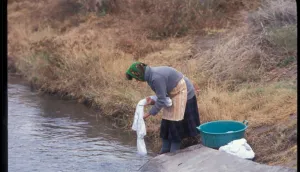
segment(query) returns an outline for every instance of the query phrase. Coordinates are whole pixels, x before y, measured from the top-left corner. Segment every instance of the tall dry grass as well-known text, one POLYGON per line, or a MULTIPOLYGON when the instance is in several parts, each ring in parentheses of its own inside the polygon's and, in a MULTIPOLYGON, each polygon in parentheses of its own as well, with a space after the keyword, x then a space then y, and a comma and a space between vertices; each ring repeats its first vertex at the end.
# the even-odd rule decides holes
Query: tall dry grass
POLYGON ((216 120, 235 120, 239 121, 248 120, 252 129, 254 128, 265 125, 269 126, 288 119, 290 114, 296 112, 297 107, 296 103, 297 99, 296 97, 297 89, 295 82, 279 82, 277 83, 261 85, 263 84, 248 84, 233 92, 228 92, 226 88, 220 88, 220 86, 212 85, 204 89, 199 97, 199 108, 201 116, 201 121, 204 122, 216 120))
POLYGON ((250 24, 252 29, 256 32, 261 32, 261 35, 267 39, 270 43, 279 47, 281 51, 289 52, 293 52, 297 51, 297 30, 296 32, 297 24, 297 13, 296 2, 293 0, 278 0, 274 1, 265 1, 259 9, 255 12, 249 14, 247 19, 250 24))
POLYGON ((262 5, 258 8, 258 10, 249 14, 247 19, 251 24, 254 28, 260 31, 264 30, 265 28, 284 27, 284 26, 297 24, 297 14, 296 1, 292 0, 278 0, 274 1, 263 1, 262 5))
MULTIPOLYGON (((230 33, 218 40, 213 48, 204 52, 200 51, 196 56, 198 59, 199 68, 198 73, 202 73, 202 77, 198 77, 199 82, 210 80, 216 82, 229 84, 231 87, 244 82, 252 82, 267 81, 265 75, 279 66, 285 66, 297 63, 296 62, 297 52, 297 40, 296 23, 297 19, 296 4, 293 0, 279 0, 277 1, 267 1, 256 11, 247 15, 248 19, 243 27, 237 28, 234 32, 230 33)), ((275 74, 279 74, 279 72, 275 72, 275 74)), ((296 70, 294 65, 293 70, 296 70)))
POLYGON ((241 8, 251 9, 257 7, 258 1, 249 2, 245 1, 229 0, 231 1, 217 1, 205 0, 201 1, 195 0, 182 1, 178 0, 167 0, 169 1, 155 0, 150 1, 144 0, 131 1, 127 0, 123 1, 119 0, 111 0, 106 2, 106 6, 108 13, 114 15, 122 13, 122 18, 129 20, 136 20, 147 33, 148 38, 155 39, 162 39, 170 37, 180 37, 188 34, 189 33, 201 33, 205 27, 211 27, 220 28, 225 26, 234 24, 237 19, 233 19, 232 15, 241 8))
MULTIPOLYGON (((185 1, 172 0, 168 1, 157 0, 153 1, 140 0, 136 1, 107 1, 105 15, 87 11, 80 1, 59 0, 55 1, 12 1, 8 7, 8 55, 15 57, 17 70, 42 91, 55 93, 77 99, 79 101, 101 109, 101 114, 111 117, 119 127, 130 129, 135 106, 140 99, 154 94, 145 83, 129 82, 125 80, 124 73, 132 61, 139 60, 145 62, 151 66, 168 65, 176 68, 192 79, 199 88, 197 92, 201 123, 213 120, 228 119, 241 121, 245 119, 249 120, 249 136, 257 137, 255 129, 265 125, 274 125, 287 120, 289 114, 296 112, 296 83, 286 81, 266 83, 267 74, 275 71, 274 75, 281 74, 275 70, 287 68, 296 64, 296 58, 289 58, 296 50, 280 51, 279 47, 291 47, 286 40, 287 36, 281 36, 274 31, 273 25, 267 30, 252 30, 253 26, 263 21, 265 26, 274 20, 267 17, 258 19, 254 15, 266 16, 263 12, 274 14, 273 7, 265 6, 250 14, 254 22, 248 22, 246 26, 225 33, 215 40, 211 47, 201 48, 208 43, 202 40, 201 45, 193 43, 198 38, 194 35, 202 30, 209 28, 228 28, 235 20, 226 18, 235 16, 236 9, 252 9, 256 7, 258 1, 197 1, 193 0, 185 1), (75 5, 75 11, 69 10, 75 5), (278 45, 274 42, 284 42, 278 45), (193 49, 200 50, 194 53, 193 49), (184 35, 189 36, 176 38, 184 35)), ((161 115, 147 119, 148 136, 157 148, 160 143, 158 134, 161 115)), ((288 40, 294 37, 294 29, 281 31, 282 25, 277 25, 276 31, 289 34, 288 40)), ((251 142, 256 150, 263 150, 259 144, 263 141, 251 142)), ((283 5, 290 10, 279 9, 283 11, 289 11, 287 16, 294 16, 290 6, 283 5)), ((272 162, 272 159, 260 158, 261 163, 272 162)), ((275 151, 270 149, 267 155, 276 155, 275 151)), ((285 21, 285 17, 276 17, 276 20, 285 21)), ((288 24, 293 28, 294 23, 289 20, 288 24)), ((277 144, 282 146, 286 142, 282 142, 277 144)), ((278 5, 272 1, 271 5, 278 5)), ((267 156, 260 153, 261 157, 267 156)), ((294 141, 288 148, 294 145, 294 141)))
POLYGON ((245 28, 240 28, 234 32, 227 35, 221 39, 219 39, 213 48, 204 52, 200 52, 196 55, 199 66, 197 72, 202 73, 202 77, 198 77, 199 83, 206 81, 214 81, 220 83, 225 83, 231 86, 235 86, 242 83, 249 82, 258 82, 262 80, 263 74, 271 68, 278 63, 278 59, 274 56, 271 55, 271 53, 264 50, 262 44, 262 40, 259 35, 254 35, 245 28))

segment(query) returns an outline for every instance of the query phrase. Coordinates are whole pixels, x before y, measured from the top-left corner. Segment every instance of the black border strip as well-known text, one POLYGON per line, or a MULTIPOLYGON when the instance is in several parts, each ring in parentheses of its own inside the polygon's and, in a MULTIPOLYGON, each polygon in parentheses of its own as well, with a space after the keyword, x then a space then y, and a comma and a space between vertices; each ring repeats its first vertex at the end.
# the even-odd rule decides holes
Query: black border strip
POLYGON ((1 19, 0 18, 1 24, 0 30, 1 32, 1 51, 0 49, 1 55, 1 70, 1 101, 2 99, 1 106, 1 157, 1 172, 5 172, 8 171, 8 139, 7 118, 8 108, 7 87, 7 0, 1 0, 0 3, 1 3, 0 7, 1 7, 0 13, 1 19))

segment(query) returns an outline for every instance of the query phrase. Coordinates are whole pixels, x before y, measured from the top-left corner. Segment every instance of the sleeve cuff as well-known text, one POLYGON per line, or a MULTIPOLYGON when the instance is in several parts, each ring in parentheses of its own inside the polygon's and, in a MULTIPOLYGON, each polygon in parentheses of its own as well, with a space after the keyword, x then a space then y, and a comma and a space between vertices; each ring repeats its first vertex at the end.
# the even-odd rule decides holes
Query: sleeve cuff
POLYGON ((156 112, 155 114, 155 110, 154 107, 152 107, 149 112, 150 115, 154 116, 158 113, 156 112))

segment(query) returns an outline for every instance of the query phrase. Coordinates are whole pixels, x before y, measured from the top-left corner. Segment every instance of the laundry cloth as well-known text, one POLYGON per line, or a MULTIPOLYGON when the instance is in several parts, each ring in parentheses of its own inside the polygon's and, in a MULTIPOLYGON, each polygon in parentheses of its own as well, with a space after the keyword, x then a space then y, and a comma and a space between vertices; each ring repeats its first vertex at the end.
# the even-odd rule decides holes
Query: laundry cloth
MULTIPOLYGON (((144 137, 146 134, 146 128, 145 123, 143 118, 144 114, 144 107, 146 104, 147 102, 145 97, 144 99, 140 100, 137 105, 136 107, 133 124, 132 125, 132 130, 136 131, 137 137, 137 150, 138 154, 142 155, 146 155, 147 153, 146 146, 144 141, 144 137)), ((168 104, 165 106, 171 106, 172 104, 172 102, 170 98, 168 98, 168 104)), ((157 100, 157 97, 155 96, 151 96, 149 97, 155 101, 157 100)))

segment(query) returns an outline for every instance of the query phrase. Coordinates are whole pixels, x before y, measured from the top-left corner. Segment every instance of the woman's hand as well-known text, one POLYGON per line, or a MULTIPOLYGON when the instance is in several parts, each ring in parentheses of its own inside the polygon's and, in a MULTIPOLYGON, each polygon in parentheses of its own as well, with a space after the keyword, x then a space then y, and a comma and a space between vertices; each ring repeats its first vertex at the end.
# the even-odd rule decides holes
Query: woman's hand
POLYGON ((156 102, 152 99, 150 98, 152 97, 147 97, 146 100, 146 105, 154 105, 155 103, 156 102))
POLYGON ((145 113, 143 117, 145 119, 149 117, 150 115, 150 113, 145 113))

